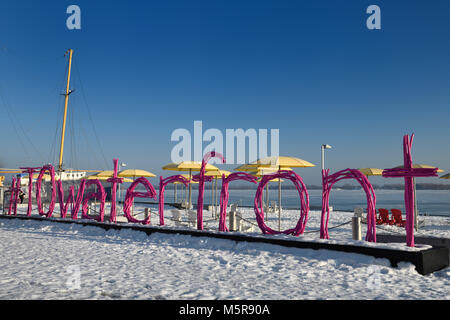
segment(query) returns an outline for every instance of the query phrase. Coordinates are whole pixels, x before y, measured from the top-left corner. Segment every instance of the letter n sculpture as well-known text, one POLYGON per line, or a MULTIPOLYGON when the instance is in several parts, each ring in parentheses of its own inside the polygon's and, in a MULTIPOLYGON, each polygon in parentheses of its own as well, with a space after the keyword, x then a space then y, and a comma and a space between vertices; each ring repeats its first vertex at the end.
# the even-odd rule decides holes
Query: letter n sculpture
POLYGON ((365 175, 356 169, 348 169, 342 170, 331 175, 329 175, 329 169, 325 170, 322 170, 322 183, 323 187, 322 200, 322 211, 320 231, 320 239, 329 239, 328 226, 330 212, 329 203, 329 195, 332 187, 335 183, 344 179, 353 179, 357 180, 365 192, 367 200, 367 231, 365 240, 371 242, 376 242, 376 197, 372 186, 365 175))

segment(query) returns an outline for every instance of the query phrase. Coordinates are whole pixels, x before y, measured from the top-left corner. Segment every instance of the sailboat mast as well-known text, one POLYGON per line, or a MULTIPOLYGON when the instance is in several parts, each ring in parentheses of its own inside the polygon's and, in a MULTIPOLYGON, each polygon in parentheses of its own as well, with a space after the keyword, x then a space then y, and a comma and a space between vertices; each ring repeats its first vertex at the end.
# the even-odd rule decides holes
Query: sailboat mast
POLYGON ((71 68, 73 51, 74 50, 70 49, 65 53, 66 56, 68 52, 69 54, 68 70, 67 79, 67 83, 65 95, 65 103, 63 121, 61 136, 60 149, 58 171, 61 172, 63 171, 63 158, 64 146, 65 132, 67 113, 69 95, 73 92, 69 89, 70 83, 71 68))

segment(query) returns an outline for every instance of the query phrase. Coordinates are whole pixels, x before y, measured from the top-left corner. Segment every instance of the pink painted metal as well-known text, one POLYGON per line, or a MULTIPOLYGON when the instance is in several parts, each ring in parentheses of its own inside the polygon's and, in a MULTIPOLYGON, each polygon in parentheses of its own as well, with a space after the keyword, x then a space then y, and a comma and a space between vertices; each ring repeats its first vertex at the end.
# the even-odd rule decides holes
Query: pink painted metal
POLYGON ((258 186, 254 202, 254 209, 256 216, 256 220, 263 234, 290 234, 296 236, 303 234, 307 222, 309 210, 309 195, 306 186, 303 182, 302 178, 293 171, 285 170, 281 170, 275 173, 263 176, 258 186), (269 181, 279 178, 291 180, 298 191, 301 203, 300 213, 300 217, 295 227, 293 228, 282 231, 276 231, 267 226, 264 221, 264 216, 262 196, 264 188, 269 181))
POLYGON ((61 180, 57 180, 56 184, 57 184, 58 191, 58 195, 60 206, 60 214, 61 218, 66 218, 69 205, 71 205, 71 209, 73 210, 74 204, 74 186, 70 186, 69 188, 69 192, 67 201, 64 204, 64 194, 63 185, 61 180))
POLYGON ((162 176, 160 177, 159 192, 159 205, 158 210, 159 208, 160 224, 161 226, 164 225, 164 193, 166 185, 170 183, 179 182, 183 183, 186 187, 189 185, 189 180, 185 178, 181 175, 175 175, 167 177, 164 180, 162 176))
MULTIPOLYGON (((200 179, 200 174, 196 174, 198 175, 192 175, 192 181, 195 182, 199 182, 201 178, 200 179)), ((214 177, 210 176, 205 176, 204 179, 205 182, 210 182, 214 180, 214 177)))
POLYGON ((99 179, 94 179, 96 180, 88 180, 86 183, 86 188, 87 188, 91 185, 96 185, 97 189, 98 188, 97 192, 89 192, 85 198, 84 199, 82 209, 82 216, 80 216, 84 219, 93 219, 100 222, 103 222, 104 216, 104 210, 106 198, 106 193, 104 188, 99 179), (89 200, 91 199, 94 198, 100 201, 100 204, 99 215, 95 217, 88 216, 88 212, 89 200))
POLYGON ((82 203, 82 202, 87 180, 81 180, 81 181, 80 185, 78 189, 77 196, 75 203, 72 209, 71 216, 72 219, 76 220, 78 217, 78 212, 82 203))
POLYGON ((205 177, 205 169, 206 165, 210 159, 216 157, 222 160, 222 163, 225 163, 226 161, 223 155, 214 151, 205 154, 203 158, 200 172, 199 177, 199 183, 197 207, 197 229, 199 230, 203 230, 203 207, 204 187, 204 183, 207 177, 205 177))
POLYGON ((16 181, 16 185, 14 199, 14 215, 17 215, 17 205, 19 201, 18 199, 21 189, 21 179, 19 176, 16 181))
POLYGON ((157 199, 157 195, 155 190, 151 183, 144 177, 140 177, 133 182, 127 190, 125 199, 123 209, 125 216, 129 222, 137 223, 141 223, 145 225, 150 223, 150 215, 142 220, 135 219, 131 214, 131 208, 133 204, 134 197, 145 198, 150 198, 157 199), (134 190, 138 184, 142 184, 148 192, 134 192, 134 190))
POLYGON ((12 215, 13 209, 16 204, 14 203, 17 202, 15 195, 16 191, 16 178, 13 177, 12 180, 11 186, 9 190, 10 192, 10 198, 8 211, 8 215, 12 215))
POLYGON ((386 169, 382 172, 382 176, 388 178, 396 178, 403 177, 405 181, 405 191, 404 196, 405 200, 406 222, 405 228, 406 230, 406 240, 407 246, 414 247, 414 207, 415 203, 414 194, 414 177, 428 177, 437 176, 438 168, 413 168, 412 155, 411 156, 412 143, 414 138, 414 134, 412 134, 410 139, 408 135, 404 135, 403 141, 404 164, 403 168, 386 169))
POLYGON ((356 169, 344 169, 329 176, 329 169, 325 170, 322 170, 322 184, 323 188, 322 193, 322 210, 320 230, 320 239, 329 239, 328 229, 328 225, 330 213, 329 202, 329 196, 333 185, 338 182, 345 179, 356 179, 362 187, 366 194, 367 204, 367 231, 365 240, 371 242, 376 242, 376 198, 375 193, 371 184, 367 177, 358 170, 356 169))
POLYGON ((22 167, 19 169, 22 169, 24 173, 28 173, 29 176, 28 181, 29 179, 28 186, 28 199, 27 216, 31 216, 32 208, 32 194, 33 178, 33 174, 41 169, 41 167, 22 167))
POLYGON ((219 231, 229 232, 229 230, 226 225, 226 209, 228 204, 229 194, 228 189, 230 181, 239 180, 243 180, 257 184, 257 178, 254 176, 244 172, 236 172, 229 175, 228 177, 222 176, 222 187, 220 197, 220 204, 219 227, 219 231))
POLYGON ((56 195, 55 174, 54 167, 50 164, 43 166, 40 172, 36 182, 36 200, 38 209, 38 213, 43 216, 50 217, 51 217, 52 214, 54 210, 56 199, 56 195), (42 208, 41 189, 42 182, 43 176, 47 170, 50 174, 51 178, 52 188, 51 200, 50 202, 48 211, 45 213, 42 208))
POLYGON ((114 169, 113 173, 113 177, 107 179, 107 182, 109 182, 112 184, 111 191, 111 205, 110 218, 110 222, 116 222, 116 210, 117 212, 116 205, 116 194, 117 184, 119 183, 123 183, 123 178, 119 178, 118 175, 118 159, 113 159, 114 169))

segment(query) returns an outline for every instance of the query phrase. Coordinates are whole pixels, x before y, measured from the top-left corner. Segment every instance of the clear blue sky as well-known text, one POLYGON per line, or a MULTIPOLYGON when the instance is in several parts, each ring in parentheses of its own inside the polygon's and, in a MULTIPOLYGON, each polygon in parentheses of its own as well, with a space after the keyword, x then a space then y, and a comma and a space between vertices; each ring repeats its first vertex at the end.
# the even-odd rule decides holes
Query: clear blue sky
MULTIPOLYGON (((0 166, 40 165, 54 159, 59 147, 54 134, 60 118, 66 61, 62 54, 70 47, 75 51, 70 103, 73 122, 69 125, 65 156, 67 165, 88 169, 111 166, 113 157, 118 157, 130 167, 146 169, 166 176, 173 173, 161 171, 161 166, 170 162, 170 152, 175 143, 170 141, 172 130, 179 128, 193 129, 193 120, 201 120, 205 129, 263 128, 280 130, 280 154, 296 156, 317 164, 315 168, 295 170, 309 183, 320 184, 320 144, 327 143, 334 147, 326 152, 326 166, 334 171, 346 168, 371 167, 388 168, 402 163, 402 138, 404 134, 416 133, 413 149, 414 162, 433 164, 450 171, 450 40, 450 1, 335 1, 233 1, 181 1, 1 1, 0 6, 0 123, 2 130, 0 166), (66 7, 76 3, 81 9, 81 30, 68 30, 66 7), (381 8, 381 30, 368 30, 366 8, 374 3, 381 8), (90 117, 96 122, 94 131, 90 117)), ((374 183, 393 182, 380 178, 373 178, 374 183)), ((426 179, 427 182, 443 182, 436 179, 426 179)))

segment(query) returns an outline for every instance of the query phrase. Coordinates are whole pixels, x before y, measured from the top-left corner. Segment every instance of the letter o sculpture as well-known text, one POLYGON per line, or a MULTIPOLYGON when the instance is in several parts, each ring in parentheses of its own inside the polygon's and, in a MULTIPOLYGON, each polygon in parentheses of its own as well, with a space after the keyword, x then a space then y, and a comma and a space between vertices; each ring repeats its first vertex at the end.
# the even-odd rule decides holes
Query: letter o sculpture
POLYGON ((36 183, 36 200, 38 209, 38 213, 42 216, 46 216, 47 218, 51 217, 54 210, 56 199, 56 193, 55 174, 54 167, 50 164, 43 166, 38 176, 36 183), (41 189, 42 181, 44 174, 47 170, 50 173, 52 188, 51 200, 49 206, 47 213, 43 211, 41 195, 41 189))
POLYGON ((254 202, 254 209, 258 225, 264 234, 290 234, 296 236, 303 234, 307 223, 309 208, 309 195, 301 177, 293 171, 281 170, 276 173, 263 176, 258 186, 254 202), (262 204, 262 195, 264 188, 269 181, 276 179, 276 178, 287 179, 292 181, 298 192, 301 202, 301 214, 299 219, 295 228, 288 229, 283 231, 276 231, 267 226, 264 221, 264 214, 262 204))

